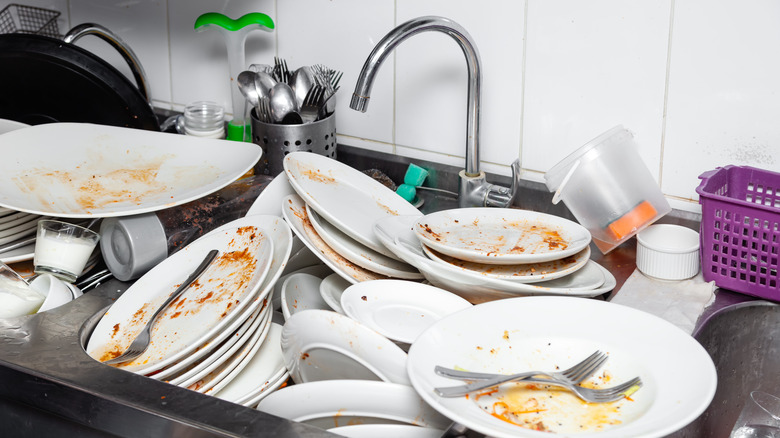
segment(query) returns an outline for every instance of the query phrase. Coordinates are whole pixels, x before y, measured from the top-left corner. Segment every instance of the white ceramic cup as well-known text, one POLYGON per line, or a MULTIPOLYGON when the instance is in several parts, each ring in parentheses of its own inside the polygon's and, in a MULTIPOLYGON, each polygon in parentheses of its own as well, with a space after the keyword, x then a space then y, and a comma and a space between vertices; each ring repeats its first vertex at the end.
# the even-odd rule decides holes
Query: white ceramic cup
POLYGON ((70 223, 53 220, 39 220, 34 255, 34 270, 36 274, 48 273, 68 282, 74 282, 82 272, 99 239, 99 234, 89 229, 70 223))
POLYGON ((43 273, 34 277, 30 283, 32 289, 46 297, 38 312, 39 313, 56 308, 71 301, 74 297, 73 293, 67 283, 52 275, 43 273))

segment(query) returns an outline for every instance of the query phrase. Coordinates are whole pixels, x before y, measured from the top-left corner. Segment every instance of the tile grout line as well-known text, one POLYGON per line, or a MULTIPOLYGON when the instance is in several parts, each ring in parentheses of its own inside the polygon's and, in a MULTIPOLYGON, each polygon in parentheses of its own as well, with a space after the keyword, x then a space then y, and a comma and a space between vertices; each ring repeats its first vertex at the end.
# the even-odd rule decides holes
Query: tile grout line
POLYGON ((669 91, 672 54, 672 45, 674 26, 674 22, 675 0, 670 0, 669 30, 667 48, 666 72, 663 103, 661 132, 660 151, 658 170, 658 184, 662 189, 663 177, 663 170, 667 123, 667 118, 669 91))

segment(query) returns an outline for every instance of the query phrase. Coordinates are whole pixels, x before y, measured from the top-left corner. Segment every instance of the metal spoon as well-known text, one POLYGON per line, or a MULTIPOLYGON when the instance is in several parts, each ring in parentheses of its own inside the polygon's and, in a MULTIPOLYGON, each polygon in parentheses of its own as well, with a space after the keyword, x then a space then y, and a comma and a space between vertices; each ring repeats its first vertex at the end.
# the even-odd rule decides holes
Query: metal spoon
POLYGON ((295 94, 297 104, 301 107, 303 104, 305 98, 309 91, 315 83, 314 74, 311 67, 307 66, 304 66, 297 69, 293 74, 291 80, 291 85, 295 94))
POLYGON ((266 97, 270 98, 271 91, 277 82, 270 73, 262 71, 256 73, 255 78, 255 86, 260 97, 266 97))
POLYGON ((279 82, 271 89, 270 96, 271 116, 275 123, 281 123, 287 117, 289 118, 288 114, 293 113, 298 114, 298 108, 293 90, 290 86, 283 82, 279 82))
POLYGON ((255 79, 256 73, 252 71, 242 71, 237 78, 237 84, 239 89, 251 107, 257 107, 260 96, 257 89, 255 79))

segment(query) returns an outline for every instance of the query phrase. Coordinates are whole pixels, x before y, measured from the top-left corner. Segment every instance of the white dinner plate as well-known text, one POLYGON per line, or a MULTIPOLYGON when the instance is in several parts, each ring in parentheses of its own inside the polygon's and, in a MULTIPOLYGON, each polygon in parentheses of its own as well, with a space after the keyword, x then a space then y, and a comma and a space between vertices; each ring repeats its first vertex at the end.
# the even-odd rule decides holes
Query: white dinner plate
POLYGON ((216 389, 210 393, 221 399, 240 404, 251 399, 281 378, 287 371, 285 366, 280 344, 282 328, 279 324, 271 323, 270 330, 259 350, 235 378, 221 388, 216 389))
POLYGON ((329 428, 358 423, 374 423, 383 420, 442 429, 446 429, 451 421, 434 410, 409 386, 393 383, 358 380, 327 380, 293 385, 277 390, 259 403, 257 409, 264 412, 294 421, 323 426, 329 428), (356 417, 363 420, 355 421, 356 417))
POLYGON ((482 263, 497 264, 539 263, 571 256, 581 251, 588 246, 591 240, 591 233, 578 223, 556 216, 528 210, 484 207, 486 208, 464 208, 441 211, 429 214, 419 218, 415 224, 414 230, 420 240, 426 245, 444 254, 463 260, 482 263))
POLYGON ((1 253, 0 254, 0 259, 3 263, 8 264, 24 261, 32 260, 34 256, 35 243, 33 243, 11 250, 1 253))
POLYGON ((258 196, 250 207, 246 215, 257 214, 266 214, 270 215, 281 216, 283 199, 288 196, 295 193, 287 178, 286 173, 280 173, 266 186, 258 196))
POLYGON ((5 214, 0 213, 0 227, 4 228, 15 225, 19 223, 23 222, 33 216, 37 216, 30 213, 22 212, 16 212, 12 210, 5 214))
POLYGON ((234 354, 226 361, 202 379, 187 388, 203 393, 209 393, 214 388, 218 386, 220 388, 225 385, 241 371, 256 354, 264 341, 269 331, 271 323, 270 313, 267 313, 260 327, 254 331, 252 337, 245 343, 241 349, 234 354))
POLYGON ((344 258, 324 242, 313 227, 308 217, 304 203, 299 195, 289 195, 283 203, 283 214, 295 233, 314 254, 326 265, 348 281, 355 283, 362 281, 381 279, 387 277, 361 267, 344 258))
POLYGON ((332 309, 322 298, 319 291, 322 278, 317 276, 305 273, 297 273, 291 275, 284 281, 281 291, 281 306, 282 312, 286 321, 292 315, 300 311, 313 309, 328 310, 332 309))
POLYGON ((299 196, 327 221, 352 238, 366 246, 389 257, 396 257, 383 246, 373 234, 372 223, 381 218, 396 215, 422 215, 420 211, 396 193, 369 176, 349 166, 332 159, 317 154, 305 152, 293 152, 286 156, 283 164, 290 183, 299 196))
POLYGON ((645 312, 604 301, 565 297, 526 297, 495 301, 475 306, 440 320, 418 337, 409 352, 408 371, 413 385, 423 399, 444 415, 472 430, 497 438, 549 436, 523 428, 520 424, 543 425, 550 431, 569 436, 599 431, 597 436, 605 438, 642 438, 663 437, 683 427, 700 415, 712 401, 717 385, 716 369, 710 356, 696 340, 665 320, 645 312), (498 391, 486 391, 461 397, 443 398, 435 394, 434 387, 458 385, 464 382, 439 376, 433 371, 436 365, 479 372, 512 373, 528 370, 551 370, 567 368, 598 349, 608 353, 609 359, 584 386, 609 387, 639 375, 644 385, 629 397, 612 403, 594 404, 584 403, 568 391, 553 390, 513 383, 500 386, 498 391))
POLYGON ((279 280, 290 254, 292 245, 292 233, 286 222, 281 217, 265 215, 252 215, 255 223, 267 232, 274 244, 273 258, 268 274, 262 284, 259 292, 251 303, 225 327, 203 343, 195 352, 148 376, 158 380, 163 380, 180 372, 221 345, 226 338, 236 332, 247 319, 265 304, 265 300, 272 292, 275 285, 279 280))
POLYGON ((390 340, 362 324, 336 312, 323 310, 310 310, 293 314, 284 324, 281 343, 286 365, 293 380, 297 383, 325 380, 344 379, 378 380, 404 384, 410 384, 406 372, 406 353, 390 340))
POLYGON ((352 283, 345 280, 339 275, 334 273, 324 278, 320 286, 320 293, 324 301, 335 311, 344 315, 344 311, 341 305, 340 301, 343 293, 352 283))
POLYGON ((17 222, 12 226, 0 230, 0 239, 17 238, 35 232, 37 227, 38 222, 41 218, 41 215, 32 215, 25 218, 20 222, 17 222))
POLYGON ((125 370, 143 374, 159 370, 195 352, 207 341, 226 326, 250 304, 254 302, 269 271, 273 257, 273 244, 268 233, 261 228, 262 217, 250 216, 230 222, 208 233, 161 262, 140 278, 123 293, 108 310, 94 329, 86 348, 89 355, 101 362, 121 354, 155 311, 203 259, 210 250, 217 249, 221 252, 204 273, 173 303, 160 315, 153 330, 151 343, 146 351, 134 360, 114 365, 125 370))
POLYGON ((379 280, 364 282, 348 287, 341 297, 341 305, 346 315, 365 325, 392 340, 408 344, 413 343, 417 336, 433 323, 448 315, 472 306, 467 300, 445 290, 432 286, 404 280, 379 280))
POLYGON ((308 217, 314 228, 325 243, 342 256, 351 262, 368 270, 394 278, 415 280, 423 278, 422 274, 414 267, 406 263, 384 255, 358 242, 345 234, 321 217, 312 209, 310 205, 306 205, 306 210, 308 217))
POLYGON ((397 438, 401 437, 408 438, 440 438, 445 431, 439 429, 403 424, 355 424, 328 429, 329 432, 342 436, 353 438, 397 438))
POLYGON ((289 372, 284 372, 280 377, 269 382, 266 386, 250 399, 239 404, 247 407, 256 408, 259 402, 271 394, 278 389, 282 387, 286 386, 289 380, 289 372))
POLYGON ((237 179, 251 169, 261 156, 261 149, 252 143, 236 142, 144 130, 85 123, 53 123, 32 126, 3 134, 0 138, 0 205, 20 211, 60 217, 106 217, 151 212, 185 203, 219 190, 237 179))
POLYGON ((531 283, 555 279, 568 275, 585 266, 590 258, 591 251, 589 246, 574 255, 550 261, 538 263, 516 264, 505 265, 501 264, 489 264, 465 261, 439 253, 423 244, 422 248, 427 256, 433 261, 446 264, 481 275, 501 280, 531 283))
POLYGON ((428 281, 437 286, 457 294, 475 304, 491 300, 521 296, 544 295, 564 295, 586 297, 597 296, 613 290, 617 283, 614 276, 595 262, 591 260, 582 268, 569 275, 553 280, 529 284, 495 279, 444 264, 435 263, 424 254, 420 242, 415 236, 411 228, 416 220, 414 216, 400 216, 380 220, 375 225, 375 231, 384 244, 422 272, 428 281))
POLYGON ((271 312, 268 312, 269 306, 265 305, 256 310, 240 327, 223 341, 217 348, 187 369, 185 371, 164 380, 171 384, 187 387, 210 373, 233 355, 251 338, 254 332, 271 312))

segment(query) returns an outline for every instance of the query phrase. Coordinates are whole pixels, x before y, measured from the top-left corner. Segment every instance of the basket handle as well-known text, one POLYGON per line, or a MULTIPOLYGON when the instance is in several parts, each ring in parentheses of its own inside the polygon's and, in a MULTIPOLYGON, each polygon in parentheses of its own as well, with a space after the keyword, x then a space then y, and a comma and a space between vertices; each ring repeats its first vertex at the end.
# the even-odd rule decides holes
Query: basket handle
POLYGON ((73 43, 85 35, 95 35, 107 42, 118 51, 128 64, 136 81, 138 88, 145 99, 151 104, 151 96, 150 87, 146 75, 138 58, 129 46, 115 34, 103 26, 93 23, 84 23, 73 28, 64 36, 63 41, 66 43, 73 43))

